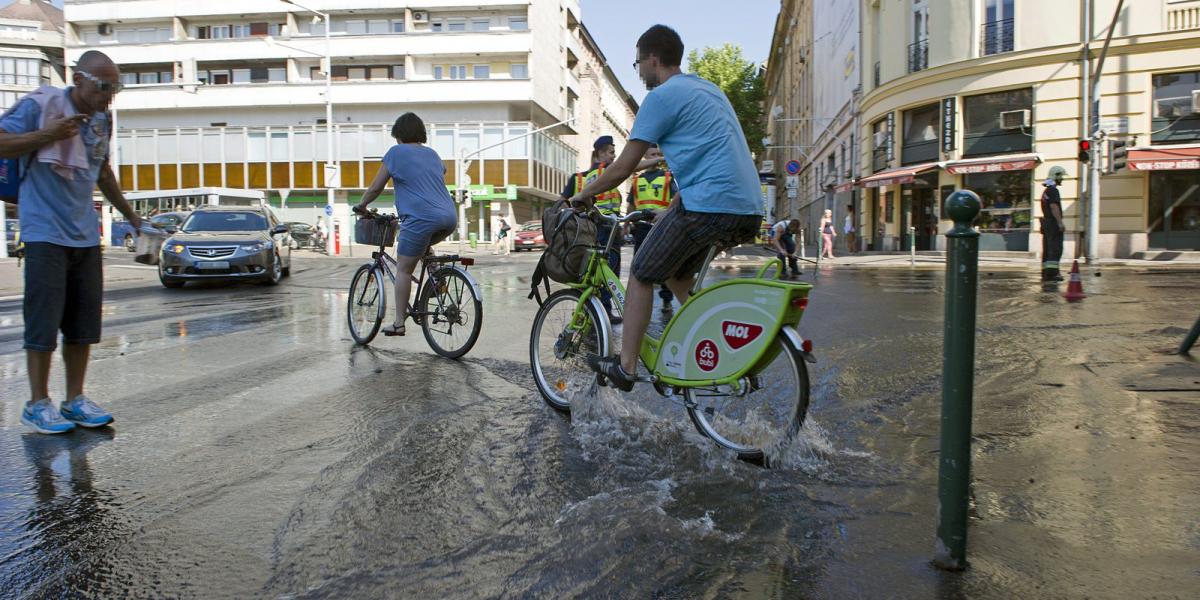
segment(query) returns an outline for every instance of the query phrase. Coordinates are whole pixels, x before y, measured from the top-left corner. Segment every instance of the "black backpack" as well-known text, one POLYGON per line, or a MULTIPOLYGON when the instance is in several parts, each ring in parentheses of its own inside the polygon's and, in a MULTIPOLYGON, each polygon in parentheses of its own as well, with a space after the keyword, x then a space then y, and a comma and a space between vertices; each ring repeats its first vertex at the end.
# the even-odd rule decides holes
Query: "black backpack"
POLYGON ((549 280, 561 283, 577 283, 583 280, 590 251, 597 245, 597 225, 586 215, 580 214, 573 210, 565 200, 560 200, 544 211, 542 221, 543 233, 547 246, 534 272, 529 298, 537 297, 537 302, 541 303, 539 285, 543 285, 549 294, 549 280))

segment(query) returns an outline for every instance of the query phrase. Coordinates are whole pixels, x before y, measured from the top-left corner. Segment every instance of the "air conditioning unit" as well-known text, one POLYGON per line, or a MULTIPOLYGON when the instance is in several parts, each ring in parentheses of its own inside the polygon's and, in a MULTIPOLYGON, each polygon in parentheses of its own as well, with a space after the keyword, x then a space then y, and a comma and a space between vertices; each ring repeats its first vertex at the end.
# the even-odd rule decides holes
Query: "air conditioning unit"
POLYGON ((1155 118, 1171 119, 1181 117, 1186 114, 1184 103, 1179 101, 1183 98, 1167 98, 1155 100, 1155 118))
POLYGON ((1200 89, 1192 91, 1192 99, 1191 108, 1192 114, 1200 114, 1200 89))
POLYGON ((1027 128, 1030 126, 1030 119, 1031 111, 1026 109, 1021 110, 1005 111, 1000 113, 999 118, 999 124, 1001 129, 1008 130, 1027 128))
POLYGON ((112 24, 106 23, 100 23, 98 26, 98 31, 99 35, 104 36, 109 36, 113 35, 113 28, 112 24))
POLYGON ((429 19, 428 12, 426 11, 412 11, 412 19, 414 23, 427 23, 429 19))

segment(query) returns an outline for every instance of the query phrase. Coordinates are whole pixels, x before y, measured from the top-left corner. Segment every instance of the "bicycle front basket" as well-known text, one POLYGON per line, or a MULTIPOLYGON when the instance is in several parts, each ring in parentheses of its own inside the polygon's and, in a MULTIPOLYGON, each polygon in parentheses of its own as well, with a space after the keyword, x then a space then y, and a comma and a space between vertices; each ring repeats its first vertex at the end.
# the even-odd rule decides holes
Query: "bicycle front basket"
POLYGON ((392 247, 396 239, 398 223, 394 221, 382 222, 372 218, 359 218, 355 225, 355 243, 364 245, 392 247))

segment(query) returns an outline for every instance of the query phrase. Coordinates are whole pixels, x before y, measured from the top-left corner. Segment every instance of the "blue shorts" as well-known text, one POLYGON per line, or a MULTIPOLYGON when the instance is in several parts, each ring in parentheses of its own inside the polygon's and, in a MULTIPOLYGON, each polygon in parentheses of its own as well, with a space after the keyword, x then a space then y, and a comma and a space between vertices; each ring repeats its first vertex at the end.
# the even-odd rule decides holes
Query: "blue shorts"
POLYGON ((456 223, 452 222, 427 220, 414 217, 408 217, 401 222, 396 247, 397 256, 424 257, 431 246, 444 240, 452 234, 456 223))
POLYGON ((100 342, 103 277, 100 246, 79 248, 62 246, 46 242, 27 242, 25 246, 25 282, 23 316, 25 325, 24 349, 47 352, 56 350, 60 330, 65 344, 78 345, 94 344, 100 342))

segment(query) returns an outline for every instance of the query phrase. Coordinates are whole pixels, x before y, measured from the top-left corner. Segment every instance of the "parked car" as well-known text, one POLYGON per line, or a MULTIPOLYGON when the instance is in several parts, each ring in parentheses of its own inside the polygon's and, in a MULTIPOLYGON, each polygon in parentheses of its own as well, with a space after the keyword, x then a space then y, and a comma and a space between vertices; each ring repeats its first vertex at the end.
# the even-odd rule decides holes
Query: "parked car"
POLYGON ((179 288, 187 281, 204 280, 251 280, 274 286, 290 273, 291 250, 286 240, 289 228, 278 220, 273 211, 260 208, 207 206, 191 212, 180 228, 166 227, 170 237, 164 242, 159 263, 160 282, 167 288, 179 288))
POLYGON ((546 242, 542 230, 542 226, 540 221, 531 221, 520 226, 515 233, 513 242, 514 247, 517 251, 538 249, 543 251, 546 247, 546 242))
POLYGON ((284 224, 288 227, 288 237, 292 248, 316 247, 316 230, 313 226, 306 223, 298 222, 289 222, 284 224))
MULTIPOLYGON (((130 252, 135 251, 135 235, 132 225, 126 221, 113 219, 111 227, 110 247, 124 246, 130 252)), ((183 212, 174 212, 162 213, 149 218, 147 222, 153 226, 165 229, 170 227, 178 228, 191 212, 183 212)))
POLYGON ((6 241, 8 256, 12 257, 16 255, 16 250, 19 239, 19 221, 14 219, 5 219, 6 241))

